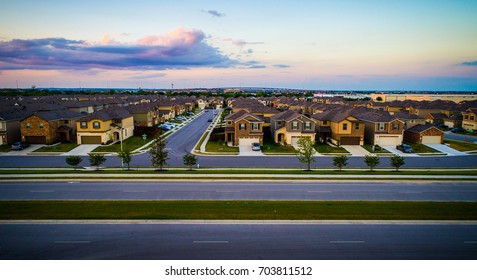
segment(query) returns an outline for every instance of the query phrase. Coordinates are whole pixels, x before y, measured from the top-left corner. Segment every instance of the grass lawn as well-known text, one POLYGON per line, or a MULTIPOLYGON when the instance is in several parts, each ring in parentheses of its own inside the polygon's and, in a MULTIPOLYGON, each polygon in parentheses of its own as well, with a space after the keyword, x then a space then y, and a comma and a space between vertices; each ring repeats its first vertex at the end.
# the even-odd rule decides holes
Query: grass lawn
POLYGON ((392 153, 385 149, 379 146, 375 146, 375 150, 372 149, 373 145, 367 144, 362 146, 364 147, 363 148, 367 150, 369 152, 375 154, 392 154, 392 153))
POLYGON ((453 140, 445 140, 446 143, 449 143, 451 148, 456 150, 465 152, 466 151, 470 151, 477 150, 477 144, 471 143, 473 142, 468 142, 453 140))
POLYGON ((316 142, 315 146, 315 150, 319 153, 321 154, 336 153, 340 153, 349 154, 349 152, 345 149, 341 147, 337 147, 331 146, 330 145, 317 142, 316 142))
POLYGON ((237 147, 231 147, 227 146, 225 142, 215 141, 208 141, 208 142, 206 145, 206 152, 212 152, 216 153, 225 152, 230 153, 232 152, 239 153, 239 148, 237 147))
POLYGON ((265 154, 275 154, 279 153, 290 154, 295 154, 295 149, 291 146, 286 145, 282 145, 278 143, 275 143, 269 136, 265 135, 264 135, 263 139, 262 152, 265 154))
POLYGON ((7 152, 11 151, 11 146, 9 145, 0 145, 0 152, 7 152))
POLYGON ((477 220, 477 202, 405 202, 383 201, 379 202, 357 201, 236 201, 0 201, 0 219, 4 220, 19 219, 160 219, 164 220, 171 219, 233 219, 242 220, 246 219, 255 220, 477 220))
MULTIPOLYGON (((138 136, 133 136, 123 141, 123 150, 127 150, 132 151, 144 145, 148 142, 152 140, 151 139, 143 140, 143 138, 138 136)), ((112 145, 108 145, 100 146, 94 150, 92 151, 95 152, 115 152, 117 153, 121 151, 121 147, 120 142, 118 142, 112 145)))
POLYGON ((407 144, 413 149, 413 153, 440 153, 440 152, 434 149, 423 144, 418 144, 408 143, 404 143, 407 144))
POLYGON ((79 145, 75 143, 60 143, 62 144, 51 146, 45 146, 38 149, 32 152, 40 152, 38 153, 45 152, 68 152, 77 147, 79 145))

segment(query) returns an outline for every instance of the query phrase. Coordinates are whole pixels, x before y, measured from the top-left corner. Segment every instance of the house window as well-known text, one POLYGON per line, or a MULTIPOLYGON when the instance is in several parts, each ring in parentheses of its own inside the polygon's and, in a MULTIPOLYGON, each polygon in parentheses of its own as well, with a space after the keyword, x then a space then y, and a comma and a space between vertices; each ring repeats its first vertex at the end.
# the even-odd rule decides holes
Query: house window
POLYGON ((382 131, 383 130, 385 130, 385 123, 379 123, 379 128, 378 129, 382 131))
POLYGON ((348 128, 348 124, 347 123, 343 123, 343 130, 347 130, 348 128))
POLYGON ((87 128, 87 122, 80 122, 80 127, 84 129, 87 128))
POLYGON ((474 119, 474 115, 470 115, 470 120, 473 121, 474 119))
POLYGON ((358 130, 360 129, 360 124, 358 123, 355 124, 355 129, 358 130))
POLYGON ((399 129, 399 125, 397 124, 393 124, 393 130, 398 130, 399 129))
POLYGON ((311 122, 305 122, 304 126, 305 130, 311 130, 311 122))
POLYGON ((252 130, 259 130, 260 128, 260 124, 258 123, 252 123, 252 130))
POLYGON ((232 125, 232 121, 228 121, 227 124, 228 125, 232 125))
POLYGON ((114 118, 113 123, 117 124, 121 124, 121 122, 122 124, 121 119, 115 119, 114 118))
POLYGON ((26 122, 25 126, 28 130, 29 129, 31 125, 30 124, 29 122, 26 122))
POLYGON ((64 120, 64 124, 67 124, 65 125, 69 124, 69 121, 68 120, 64 120))
POLYGON ((239 130, 246 130, 246 124, 242 123, 240 123, 239 126, 239 130))
POLYGON ((293 130, 297 130, 298 128, 298 122, 297 121, 293 121, 292 124, 292 128, 293 130))
POLYGON ((100 127, 100 123, 98 121, 94 121, 96 122, 93 122, 93 128, 95 129, 99 129, 100 127))
POLYGON ((323 125, 327 125, 327 121, 323 121, 323 125))
POLYGON ((468 115, 464 115, 464 120, 468 120, 469 118, 469 116, 468 115))
POLYGON ((42 129, 44 128, 44 126, 43 122, 40 122, 39 124, 39 128, 42 129))

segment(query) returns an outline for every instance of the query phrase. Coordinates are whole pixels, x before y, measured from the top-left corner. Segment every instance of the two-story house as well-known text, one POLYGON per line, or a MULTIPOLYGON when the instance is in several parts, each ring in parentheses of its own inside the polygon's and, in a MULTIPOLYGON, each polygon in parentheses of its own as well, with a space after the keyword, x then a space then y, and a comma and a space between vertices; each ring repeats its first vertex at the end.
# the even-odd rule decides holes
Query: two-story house
POLYGON ((325 142, 329 141, 336 145, 364 145, 364 133, 365 127, 364 122, 353 115, 354 109, 339 109, 337 110, 329 111, 312 115, 311 117, 317 124, 317 131, 320 142, 325 142))
POLYGON ((76 136, 76 121, 85 116, 83 114, 66 109, 62 110, 56 111, 39 111, 32 114, 20 121, 22 141, 32 144, 53 144, 59 142, 68 142, 74 140, 76 136))
POLYGON ((148 103, 142 103, 140 104, 128 106, 124 108, 133 116, 134 121, 134 125, 137 127, 153 127, 153 126, 158 124, 159 122, 159 118, 154 106, 148 103))
POLYGON ((477 108, 470 108, 463 112, 462 114, 463 118, 462 123, 462 128, 467 130, 468 131, 473 131, 477 130, 477 108))
POLYGON ((263 119, 255 115, 244 110, 240 110, 225 117, 226 124, 225 131, 225 140, 228 144, 233 146, 242 145, 247 145, 256 142, 263 144, 263 129, 264 123, 263 119))
POLYGON ((276 143, 287 144, 291 145, 295 147, 300 137, 309 137, 314 143, 316 134, 315 129, 315 124, 313 120, 303 115, 293 111, 286 111, 274 115, 270 117, 270 122, 271 134, 273 138, 276 143))
POLYGON ((366 142, 373 145, 384 146, 396 146, 401 144, 403 140, 404 122, 400 120, 396 117, 389 114, 389 112, 378 110, 372 110, 370 111, 364 111, 357 114, 356 117, 365 123, 365 132, 364 136, 366 142))
POLYGON ((116 141, 121 141, 133 136, 134 130, 134 123, 133 116, 125 109, 121 107, 109 107, 111 108, 101 110, 93 113, 78 120, 76 124, 77 126, 77 144, 104 144, 116 141))

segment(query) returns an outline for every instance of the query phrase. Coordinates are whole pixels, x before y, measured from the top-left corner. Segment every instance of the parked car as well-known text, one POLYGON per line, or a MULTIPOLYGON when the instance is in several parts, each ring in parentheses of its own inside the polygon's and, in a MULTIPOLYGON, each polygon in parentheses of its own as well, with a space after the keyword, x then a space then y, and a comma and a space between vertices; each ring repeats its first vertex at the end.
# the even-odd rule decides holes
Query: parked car
POLYGON ((466 131, 465 129, 461 128, 452 128, 451 131, 453 133, 465 133, 466 131))
POLYGON ((188 110, 187 115, 191 116, 195 114, 193 113, 195 112, 189 111, 188 110))
POLYGON ((161 129, 167 131, 172 129, 172 127, 166 124, 161 124, 163 125, 157 126, 161 129))
POLYGON ((436 124, 435 127, 442 129, 446 129, 449 127, 447 125, 441 124, 436 124))
POLYGON ((178 116, 177 115, 176 120, 182 121, 185 121, 187 119, 185 117, 181 115, 182 116, 178 116))
POLYGON ((25 148, 29 147, 30 145, 29 143, 25 142, 14 142, 11 147, 12 150, 23 150, 25 148))
POLYGON ((165 122, 167 123, 163 123, 166 125, 172 127, 170 128, 175 128, 176 126, 176 124, 168 122, 165 122))
POLYGON ((405 153, 413 153, 412 147, 406 144, 401 144, 403 145, 399 145, 396 147, 399 151, 400 150, 405 153))
POLYGON ((260 148, 260 143, 256 142, 255 142, 251 144, 253 152, 254 151, 260 151, 261 147, 260 148))
POLYGON ((212 122, 213 120, 214 119, 210 118, 209 117, 208 122, 212 122))

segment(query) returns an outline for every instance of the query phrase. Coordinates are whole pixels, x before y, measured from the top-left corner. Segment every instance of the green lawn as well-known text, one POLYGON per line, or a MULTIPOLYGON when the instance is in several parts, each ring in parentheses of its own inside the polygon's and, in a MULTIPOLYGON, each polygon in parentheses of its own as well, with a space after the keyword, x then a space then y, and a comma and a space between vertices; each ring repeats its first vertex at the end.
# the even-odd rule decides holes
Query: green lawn
POLYGON ((286 145, 282 145, 278 143, 275 143, 268 135, 264 135, 263 139, 262 152, 265 154, 275 154, 279 153, 290 154, 295 154, 295 149, 291 146, 286 145))
POLYGON ((225 142, 221 141, 208 141, 208 142, 206 145, 206 152, 221 153, 221 152, 232 153, 237 153, 239 152, 239 148, 237 147, 229 147, 225 142))
POLYGON ((456 150, 464 152, 467 151, 472 151, 477 150, 477 144, 471 143, 473 142, 468 142, 453 140, 445 140, 446 143, 449 143, 451 148, 456 150))
POLYGON ((477 220, 477 202, 401 202, 387 201, 379 202, 357 201, 228 201, 0 201, 0 220, 25 219, 161 219, 214 219, 222 220, 226 219, 249 220, 477 220))
POLYGON ((77 147, 79 145, 75 143, 60 143, 62 144, 51 146, 45 146, 38 149, 32 152, 39 152, 37 153, 46 152, 68 152, 77 147))
POLYGON ((322 154, 335 153, 340 153, 349 154, 349 152, 345 149, 341 147, 337 147, 331 146, 330 145, 317 142, 315 145, 315 149, 318 153, 322 154))
POLYGON ((9 145, 0 145, 0 152, 7 152, 11 151, 11 146, 9 145))
POLYGON ((434 149, 423 144, 418 144, 408 143, 404 143, 407 144, 413 149, 413 153, 440 153, 440 152, 434 149))
POLYGON ((364 147, 363 148, 367 150, 369 152, 375 154, 392 154, 392 153, 385 149, 379 146, 375 146, 375 150, 373 152, 373 145, 367 144, 362 146, 364 147))
MULTIPOLYGON (((127 150, 132 151, 144 145, 148 142, 152 140, 150 139, 143 140, 143 138, 138 136, 133 136, 123 141, 123 151, 127 150)), ((100 146, 94 150, 92 151, 95 152, 109 152, 113 153, 113 152, 117 153, 121 151, 121 147, 120 142, 118 142, 112 145, 108 145, 100 146)))

